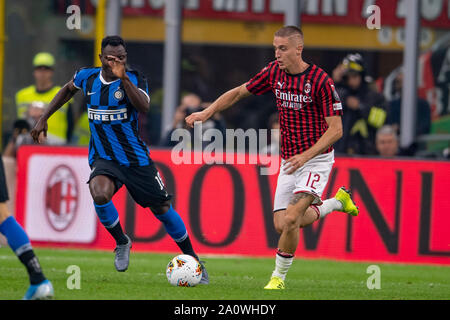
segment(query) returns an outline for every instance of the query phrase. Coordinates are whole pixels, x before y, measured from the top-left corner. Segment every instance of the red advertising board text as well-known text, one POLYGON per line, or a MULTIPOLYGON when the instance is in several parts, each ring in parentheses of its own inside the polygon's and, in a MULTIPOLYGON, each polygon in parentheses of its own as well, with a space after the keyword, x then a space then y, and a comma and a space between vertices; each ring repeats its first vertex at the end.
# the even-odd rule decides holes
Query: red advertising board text
MULTIPOLYGON (((448 230, 450 223, 450 200, 448 194, 450 187, 450 163, 434 161, 363 159, 337 157, 323 198, 332 197, 339 187, 344 185, 351 188, 360 210, 359 217, 352 217, 344 213, 336 212, 300 231, 300 242, 296 253, 296 257, 342 259, 347 260, 450 264, 450 234, 448 230)), ((169 191, 175 195, 173 204, 184 220, 194 246, 199 253, 232 254, 259 256, 273 256, 277 246, 278 236, 272 224, 272 204, 278 175, 260 176, 260 166, 251 164, 239 165, 218 164, 214 165, 176 165, 172 163, 170 151, 154 150, 151 155, 169 191)), ((120 214, 121 222, 127 233, 133 240, 133 249, 141 251, 178 252, 178 248, 149 209, 137 206, 123 187, 112 199, 120 214)), ((22 192, 28 183, 37 183, 27 181, 27 163, 33 154, 87 154, 87 149, 81 148, 31 147, 20 148, 18 166, 17 217, 22 224, 26 218, 23 214, 27 195, 22 192)), ((111 250, 114 246, 113 239, 99 223, 96 238, 91 244, 78 246, 111 250)), ((86 180, 90 172, 85 172, 86 180)))

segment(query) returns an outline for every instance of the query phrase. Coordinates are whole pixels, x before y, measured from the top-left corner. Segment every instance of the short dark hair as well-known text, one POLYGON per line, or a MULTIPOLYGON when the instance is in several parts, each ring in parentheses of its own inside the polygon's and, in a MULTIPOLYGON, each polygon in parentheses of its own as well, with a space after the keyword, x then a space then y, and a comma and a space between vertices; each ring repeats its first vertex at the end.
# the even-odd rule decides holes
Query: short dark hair
POLYGON ((114 47, 122 45, 125 49, 126 51, 126 46, 124 41, 121 37, 117 35, 112 35, 114 36, 106 36, 106 37, 102 39, 101 48, 102 52, 104 48, 109 45, 114 46, 114 47))
POLYGON ((30 131, 31 128, 30 125, 27 120, 21 119, 17 119, 13 124, 13 129, 19 129, 21 132, 23 129, 27 129, 25 130, 30 131))
POLYGON ((289 37, 296 34, 300 35, 303 40, 303 34, 302 30, 298 27, 293 25, 288 25, 290 26, 285 26, 279 29, 275 32, 275 36, 280 37, 289 37))

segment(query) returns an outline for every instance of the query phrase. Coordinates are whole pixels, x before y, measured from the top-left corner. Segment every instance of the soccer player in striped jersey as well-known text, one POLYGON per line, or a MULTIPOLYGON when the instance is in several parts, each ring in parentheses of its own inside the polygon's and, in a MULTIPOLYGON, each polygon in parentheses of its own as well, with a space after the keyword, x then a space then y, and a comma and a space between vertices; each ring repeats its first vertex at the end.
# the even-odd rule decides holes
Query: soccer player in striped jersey
MULTIPOLYGON (((147 81, 139 72, 125 68, 127 58, 126 45, 120 36, 108 36, 102 40, 100 59, 102 64, 101 68, 86 68, 78 70, 72 79, 55 96, 31 133, 34 140, 40 142, 47 129, 47 119, 78 91, 82 91, 85 97, 91 134, 89 149, 89 164, 92 170, 88 181, 95 208, 100 221, 116 241, 115 267, 119 272, 128 269, 131 240, 122 230, 118 213, 111 199, 124 183, 135 202, 144 207, 148 207, 164 225, 168 233, 177 244, 184 254, 188 254, 198 259, 190 241, 184 222, 172 206, 170 201, 172 196, 168 194, 159 173, 149 155, 148 149, 138 135, 138 112, 148 112, 150 105, 147 81)), ((209 280, 204 264, 200 262, 203 269, 202 283, 207 284, 209 280)))
POLYGON ((190 115, 185 119, 188 125, 193 126, 196 121, 204 122, 216 113, 226 109, 238 101, 253 94, 258 95, 272 91, 276 98, 276 104, 279 115, 281 142, 281 153, 282 161, 274 199, 274 228, 280 233, 274 271, 270 280, 264 289, 285 289, 284 280, 293 260, 299 239, 299 229, 307 226, 334 211, 341 211, 356 216, 359 210, 352 201, 350 192, 341 187, 333 198, 322 201, 321 196, 326 185, 334 162, 334 152, 332 146, 342 135, 342 106, 332 80, 320 67, 302 60, 302 53, 304 44, 302 30, 294 26, 281 27, 275 34, 273 44, 276 59, 271 62, 249 81, 223 94, 205 110, 190 115))

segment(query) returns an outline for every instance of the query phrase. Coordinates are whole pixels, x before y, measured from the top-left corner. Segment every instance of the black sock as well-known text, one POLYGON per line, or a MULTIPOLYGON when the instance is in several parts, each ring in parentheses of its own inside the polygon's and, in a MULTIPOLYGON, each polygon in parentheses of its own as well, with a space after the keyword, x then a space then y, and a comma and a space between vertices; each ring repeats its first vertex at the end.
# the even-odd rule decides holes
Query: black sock
POLYGON ((183 253, 186 254, 190 255, 199 260, 198 256, 196 254, 193 249, 189 236, 187 236, 183 241, 177 242, 176 243, 183 253))
POLYGON ((21 256, 18 256, 19 259, 25 266, 29 275, 31 285, 39 284, 46 279, 42 272, 42 270, 39 262, 33 251, 34 250, 29 250, 19 255, 21 256))
POLYGON ((118 222, 114 227, 105 229, 112 235, 116 242, 116 243, 120 245, 129 243, 128 242, 128 238, 125 235, 120 224, 120 222, 118 222))

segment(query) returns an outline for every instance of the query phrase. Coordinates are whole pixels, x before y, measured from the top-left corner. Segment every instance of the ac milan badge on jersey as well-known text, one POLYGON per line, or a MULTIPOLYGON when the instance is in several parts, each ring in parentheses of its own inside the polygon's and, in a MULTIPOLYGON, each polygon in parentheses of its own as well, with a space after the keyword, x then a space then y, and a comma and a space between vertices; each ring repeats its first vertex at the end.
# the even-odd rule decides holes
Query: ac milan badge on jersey
POLYGON ((73 171, 66 165, 60 165, 53 170, 50 174, 47 181, 45 197, 45 211, 47 220, 52 228, 56 231, 63 231, 69 227, 75 218, 77 210, 79 198, 78 186, 76 177, 73 171))
POLYGON ((124 95, 123 89, 122 91, 119 87, 114 93, 114 98, 119 101, 123 99, 124 95))
POLYGON ((310 85, 309 81, 305 84, 304 91, 306 94, 309 94, 311 90, 311 83, 310 85))

